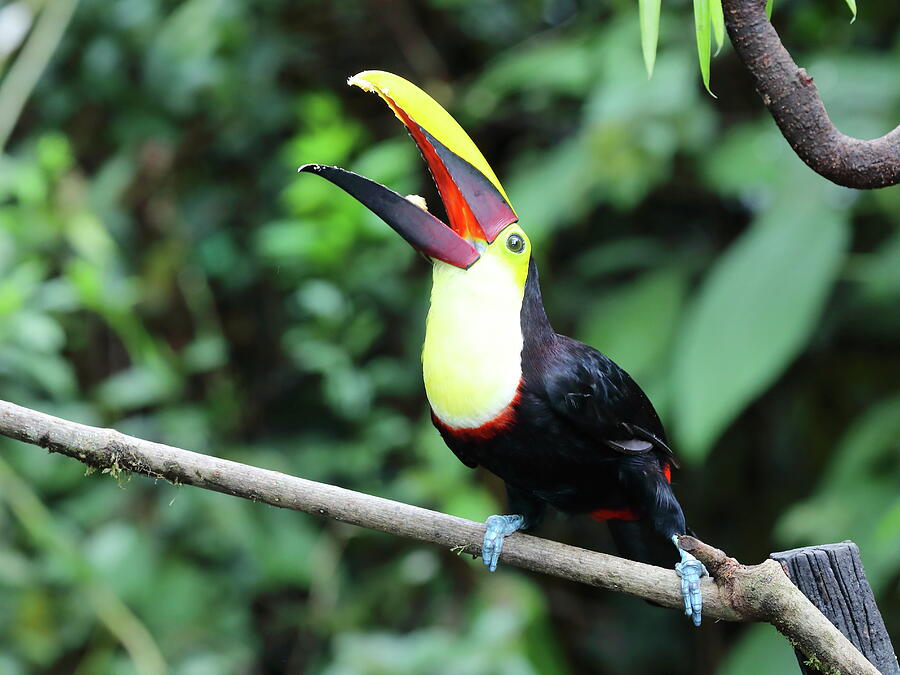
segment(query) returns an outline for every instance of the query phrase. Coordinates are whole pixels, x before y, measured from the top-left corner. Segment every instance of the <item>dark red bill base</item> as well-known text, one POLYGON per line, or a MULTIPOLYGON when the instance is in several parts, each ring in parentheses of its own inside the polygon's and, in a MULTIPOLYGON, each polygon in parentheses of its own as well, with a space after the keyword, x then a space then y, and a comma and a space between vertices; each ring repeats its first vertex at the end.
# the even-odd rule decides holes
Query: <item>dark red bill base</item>
POLYGON ((440 220, 394 191, 376 182, 354 173, 337 167, 317 164, 307 164, 300 167, 297 171, 312 173, 320 176, 344 190, 378 216, 417 250, 432 258, 466 269, 479 259, 480 255, 473 245, 461 237, 440 220))
MULTIPOLYGON (((518 220, 515 213, 491 181, 472 165, 451 151, 423 128, 419 127, 420 132, 431 146, 452 181, 453 185, 474 217, 486 241, 491 244, 503 229, 518 220)), ((448 208, 448 213, 452 224, 453 217, 448 208)))

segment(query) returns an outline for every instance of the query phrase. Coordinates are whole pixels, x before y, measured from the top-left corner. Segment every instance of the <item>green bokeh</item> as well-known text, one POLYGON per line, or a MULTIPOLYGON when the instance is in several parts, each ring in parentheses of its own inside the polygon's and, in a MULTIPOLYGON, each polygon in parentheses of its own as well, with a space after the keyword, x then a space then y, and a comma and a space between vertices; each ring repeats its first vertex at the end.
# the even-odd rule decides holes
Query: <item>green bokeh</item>
MULTIPOLYGON (((327 183, 294 172, 302 162, 336 163, 440 204, 414 147, 387 107, 343 83, 357 70, 380 67, 404 75, 430 90, 472 134, 502 180, 535 244, 549 314, 558 330, 592 343, 630 370, 656 401, 686 466, 675 485, 695 531, 749 563, 785 547, 852 539, 858 542, 890 631, 900 631, 900 426, 900 187, 869 194, 834 187, 808 170, 781 139, 727 43, 712 65, 713 100, 700 82, 690 4, 664 1, 654 77, 647 81, 636 2, 331 2, 308 0, 81 0, 0 157, 0 397, 87 423, 480 520, 504 507, 498 482, 457 463, 430 425, 418 366, 429 286, 428 266, 376 218, 327 183)), ((218 673, 446 674, 789 672, 792 655, 774 631, 706 623, 698 637, 682 616, 618 596, 505 569, 489 578, 478 563, 442 550, 194 489, 133 477, 86 474, 80 465, 10 441, 0 441, 0 674, 218 673)), ((776 2, 775 27, 814 77, 839 128, 866 138, 886 132, 900 118, 900 7, 866 1, 852 26, 844 4, 776 2)), ((557 517, 541 533, 587 547, 608 548, 601 525, 557 517)), ((0 53, 0 96, 22 53, 0 53)), ((40 20, 43 1, 18 2, 40 20)))

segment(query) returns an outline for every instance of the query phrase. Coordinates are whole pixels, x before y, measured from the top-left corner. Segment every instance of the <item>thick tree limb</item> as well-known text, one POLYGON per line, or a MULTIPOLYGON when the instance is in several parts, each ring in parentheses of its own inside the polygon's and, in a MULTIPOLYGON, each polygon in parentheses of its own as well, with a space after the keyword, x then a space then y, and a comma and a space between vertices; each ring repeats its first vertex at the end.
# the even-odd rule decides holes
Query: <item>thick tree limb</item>
POLYGON ((765 0, 724 0, 724 15, 729 37, 736 51, 753 78, 757 90, 786 140, 802 160, 815 171, 834 183, 853 188, 868 189, 900 184, 900 126, 882 137, 871 140, 862 140, 846 136, 836 129, 830 119, 811 76, 794 62, 765 13, 765 0))
MULTIPOLYGON (((112 472, 129 471, 317 515, 397 535, 445 546, 455 551, 479 555, 485 525, 409 505, 124 435, 114 430, 94 428, 0 401, 0 434, 72 457, 90 466, 112 472)), ((705 618, 732 621, 768 621, 777 627, 793 644, 833 672, 874 675, 878 672, 789 580, 778 563, 772 560, 753 566, 742 566, 722 552, 693 538, 683 536, 681 545, 702 560, 717 580, 703 579, 705 618)), ((671 608, 683 606, 675 572, 522 534, 515 534, 506 541, 502 563, 618 592, 624 592, 671 608)))

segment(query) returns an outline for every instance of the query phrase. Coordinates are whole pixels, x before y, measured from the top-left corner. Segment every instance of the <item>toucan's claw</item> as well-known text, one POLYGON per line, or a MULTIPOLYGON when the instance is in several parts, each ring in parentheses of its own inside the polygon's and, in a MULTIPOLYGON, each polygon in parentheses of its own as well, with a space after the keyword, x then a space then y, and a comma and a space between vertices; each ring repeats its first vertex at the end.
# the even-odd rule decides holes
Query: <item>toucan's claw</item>
POLYGON ((522 515, 492 515, 486 521, 486 529, 483 541, 482 552, 483 562, 490 572, 494 572, 497 568, 505 537, 524 527, 525 519, 522 515))
POLYGON ((678 543, 678 536, 676 535, 671 539, 678 549, 681 556, 681 561, 675 565, 675 570, 681 581, 681 592, 684 603, 685 615, 691 617, 694 625, 700 627, 702 618, 702 592, 700 588, 700 580, 702 576, 709 576, 708 572, 703 564, 691 554, 681 549, 678 543))

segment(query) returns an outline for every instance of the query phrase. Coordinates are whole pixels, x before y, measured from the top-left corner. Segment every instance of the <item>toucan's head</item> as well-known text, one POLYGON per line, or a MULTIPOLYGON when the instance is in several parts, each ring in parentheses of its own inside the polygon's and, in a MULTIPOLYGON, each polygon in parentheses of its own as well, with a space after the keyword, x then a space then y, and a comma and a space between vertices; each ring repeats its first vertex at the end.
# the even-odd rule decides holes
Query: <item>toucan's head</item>
POLYGON ((340 187, 375 213, 415 248, 433 260, 467 271, 483 264, 486 259, 507 270, 524 286, 530 255, 530 243, 496 176, 472 140, 453 118, 425 92, 401 77, 382 71, 365 71, 349 79, 347 83, 378 94, 391 108, 407 129, 424 157, 447 212, 449 226, 428 212, 423 204, 407 198, 380 184, 338 167, 310 164, 300 167, 299 171, 317 174, 340 187))

